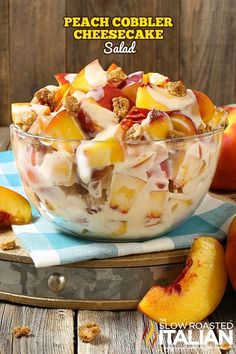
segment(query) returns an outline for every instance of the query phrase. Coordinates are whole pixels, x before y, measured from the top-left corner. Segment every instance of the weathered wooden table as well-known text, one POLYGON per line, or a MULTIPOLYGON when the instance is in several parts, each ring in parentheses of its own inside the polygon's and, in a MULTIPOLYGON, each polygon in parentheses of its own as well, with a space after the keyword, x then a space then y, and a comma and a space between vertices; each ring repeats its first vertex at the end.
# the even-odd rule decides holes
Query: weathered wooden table
MULTIPOLYGON (((165 345, 159 347, 156 341, 154 344, 153 336, 149 339, 147 330, 152 324, 147 317, 135 310, 131 311, 78 311, 63 309, 51 309, 16 305, 5 302, 0 302, 0 354, 47 354, 92 353, 101 354, 105 353, 114 354, 166 353, 222 353, 217 345, 188 347, 184 346, 178 348, 165 345), (93 321, 99 323, 101 327, 102 333, 95 341, 90 344, 81 342, 78 337, 78 326, 83 323, 93 321), (28 325, 32 331, 32 335, 28 337, 14 338, 12 334, 12 328, 21 325, 28 325)), ((216 310, 205 322, 231 321, 236 325, 236 294, 230 289, 226 294, 221 304, 216 310)), ((7 150, 10 145, 8 128, 0 128, 0 150, 7 150)), ((234 344, 229 353, 236 353, 236 329, 234 329, 234 344)), ((193 338, 198 338, 199 334, 193 332, 193 338)), ((157 324, 154 324, 155 328, 154 334, 158 331, 157 324)), ((228 196, 235 199, 235 195, 228 196)))

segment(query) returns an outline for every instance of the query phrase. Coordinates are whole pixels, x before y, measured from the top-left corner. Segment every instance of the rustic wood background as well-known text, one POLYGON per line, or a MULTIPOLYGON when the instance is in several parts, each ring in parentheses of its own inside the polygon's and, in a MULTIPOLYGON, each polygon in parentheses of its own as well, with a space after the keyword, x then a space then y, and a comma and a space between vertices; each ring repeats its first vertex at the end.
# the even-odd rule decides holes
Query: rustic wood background
POLYGON ((202 90, 209 94, 217 105, 236 102, 236 23, 235 19, 236 7, 236 0, 33 0, 0 0, 0 125, 8 125, 10 121, 10 103, 30 100, 34 91, 49 83, 54 83, 52 73, 69 71, 76 72, 87 63, 98 57, 105 67, 114 61, 125 68, 128 73, 140 69, 147 71, 155 70, 165 74, 174 79, 182 78, 188 86, 202 90), (172 16, 174 23, 174 28, 165 30, 165 41, 138 41, 136 54, 126 55, 115 54, 109 55, 102 54, 104 41, 77 41, 73 39, 71 29, 63 29, 63 19, 66 15, 79 16, 172 16))

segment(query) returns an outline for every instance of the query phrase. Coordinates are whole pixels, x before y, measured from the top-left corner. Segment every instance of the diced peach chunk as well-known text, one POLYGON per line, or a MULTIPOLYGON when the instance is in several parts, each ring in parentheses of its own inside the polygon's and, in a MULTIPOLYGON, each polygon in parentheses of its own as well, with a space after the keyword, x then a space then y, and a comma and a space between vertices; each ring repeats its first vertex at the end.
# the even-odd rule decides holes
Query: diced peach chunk
POLYGON ((125 214, 128 213, 140 191, 144 188, 146 182, 142 180, 132 176, 125 175, 120 173, 116 173, 113 177, 112 186, 111 197, 110 204, 111 208, 116 209, 125 214))
POLYGON ((148 134, 151 139, 163 139, 167 138, 169 130, 172 130, 173 128, 172 122, 168 115, 165 113, 157 110, 153 110, 153 111, 149 113, 149 116, 146 121, 145 120, 142 124, 144 131, 148 134))
POLYGON ((87 143, 82 144, 79 149, 78 154, 83 154, 86 158, 88 163, 91 168, 99 168, 107 166, 123 161, 123 151, 121 146, 118 140, 114 139, 110 139, 105 141, 91 141, 87 143))
POLYGON ((148 217, 156 218, 160 218, 162 215, 164 205, 167 200, 168 196, 168 192, 166 191, 151 191, 149 195, 149 208, 148 217))
POLYGON ((61 110, 63 111, 58 112, 52 119, 47 126, 44 132, 44 135, 49 136, 55 138, 69 139, 73 139, 80 140, 85 138, 84 134, 81 129, 79 125, 75 120, 66 110, 61 110))
POLYGON ((103 70, 103 69, 98 61, 99 60, 95 60, 89 64, 83 69, 80 71, 72 82, 71 85, 73 90, 80 90, 86 93, 90 90, 96 87, 103 86, 107 83, 107 72, 103 70))
POLYGON ((25 224, 29 223, 32 219, 32 212, 31 207, 29 203, 23 196, 12 190, 2 186, 0 186, 0 227, 8 226, 14 224, 25 224))
POLYGON ((151 94, 151 93, 153 89, 148 85, 144 86, 142 86, 138 87, 136 99, 136 105, 138 108, 155 109, 161 110, 164 111, 168 111, 168 107, 162 104, 155 99, 153 97, 155 94, 154 90, 153 92, 153 96, 151 94))

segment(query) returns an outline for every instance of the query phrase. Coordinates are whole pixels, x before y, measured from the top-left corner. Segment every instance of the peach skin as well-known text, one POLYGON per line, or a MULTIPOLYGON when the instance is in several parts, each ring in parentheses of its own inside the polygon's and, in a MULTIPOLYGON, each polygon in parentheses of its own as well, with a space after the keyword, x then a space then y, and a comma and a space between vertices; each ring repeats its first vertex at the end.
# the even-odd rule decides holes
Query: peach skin
POLYGON ((216 171, 211 185, 211 189, 218 190, 225 190, 232 191, 236 190, 236 162, 235 164, 236 158, 236 104, 230 105, 223 107, 225 109, 229 112, 228 117, 228 124, 224 132, 221 151, 216 171))
POLYGON ((236 289, 236 256, 235 258, 236 252, 236 217, 234 217, 230 225, 227 235, 227 241, 225 254, 226 264, 227 269, 229 278, 234 289, 235 291, 236 289))
POLYGON ((32 212, 31 207, 29 203, 23 196, 12 190, 2 186, 0 186, 0 227, 5 227, 14 224, 25 224, 29 223, 32 219, 32 212))
POLYGON ((209 97, 205 94, 199 91, 195 90, 193 90, 194 93, 198 104, 201 117, 204 122, 207 123, 212 119, 215 112, 215 107, 213 103, 209 97))
POLYGON ((222 298, 227 284, 227 275, 225 263, 224 251, 222 246, 219 241, 211 237, 205 236, 201 236, 194 240, 193 244, 186 262, 186 266, 180 275, 172 284, 165 286, 154 285, 143 298, 139 304, 138 309, 145 314, 154 320, 169 325, 172 323, 181 323, 188 324, 191 322, 197 322, 202 320, 215 310, 222 298))

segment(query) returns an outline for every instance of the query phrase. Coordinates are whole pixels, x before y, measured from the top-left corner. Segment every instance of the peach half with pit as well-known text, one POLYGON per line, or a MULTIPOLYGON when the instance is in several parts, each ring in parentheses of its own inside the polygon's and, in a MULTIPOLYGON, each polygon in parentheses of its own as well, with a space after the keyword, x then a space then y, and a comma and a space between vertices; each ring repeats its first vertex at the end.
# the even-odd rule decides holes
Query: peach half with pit
POLYGON ((143 298, 139 304, 138 309, 155 321, 169 325, 173 323, 181 323, 188 324, 192 322, 197 322, 202 320, 214 311, 220 302, 224 294, 227 282, 227 275, 225 263, 224 251, 222 246, 218 240, 214 238, 206 236, 201 236, 194 240, 193 244, 187 259, 185 268, 176 280, 171 284, 167 286, 154 285, 143 298))
POLYGON ((23 196, 16 192, 6 187, 0 186, 0 227, 4 227, 15 224, 26 224, 32 221, 32 212, 31 207, 29 203, 23 196))

